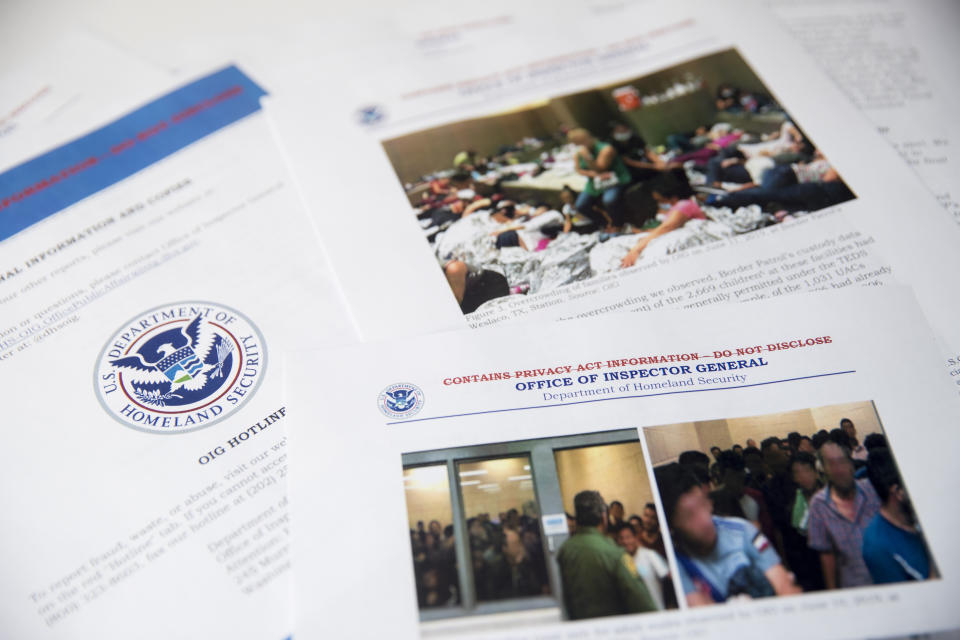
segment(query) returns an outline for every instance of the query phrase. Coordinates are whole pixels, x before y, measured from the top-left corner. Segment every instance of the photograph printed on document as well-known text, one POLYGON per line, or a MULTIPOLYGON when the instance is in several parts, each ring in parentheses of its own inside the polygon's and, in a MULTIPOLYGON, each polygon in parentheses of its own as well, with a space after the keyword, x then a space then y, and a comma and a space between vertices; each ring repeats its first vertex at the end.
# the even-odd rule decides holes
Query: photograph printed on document
POLYGON ((711 605, 739 600, 925 580, 939 576, 873 403, 858 402, 763 415, 649 427, 643 431, 678 569, 678 585, 688 606, 711 605))
POLYGON ((403 454, 403 478, 417 598, 421 621, 479 615, 538 610, 557 619, 580 619, 677 609, 677 599, 662 537, 654 497, 637 429, 620 430, 493 443, 403 454))
POLYGON ((412 206, 410 224, 418 224, 464 315, 488 310, 516 296, 551 292, 571 283, 622 270, 657 258, 792 220, 801 215, 855 198, 834 168, 735 49, 730 49, 642 76, 491 115, 447 124, 384 140, 383 146, 412 206))

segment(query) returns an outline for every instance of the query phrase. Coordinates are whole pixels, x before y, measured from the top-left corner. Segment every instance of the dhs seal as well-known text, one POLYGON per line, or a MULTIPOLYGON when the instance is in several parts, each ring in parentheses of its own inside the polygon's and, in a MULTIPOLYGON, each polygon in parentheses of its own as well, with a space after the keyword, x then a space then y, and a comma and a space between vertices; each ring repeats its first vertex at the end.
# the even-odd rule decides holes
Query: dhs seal
POLYGON ((424 403, 424 395, 420 388, 412 384, 406 383, 395 383, 384 389, 378 396, 378 407, 385 416, 392 418, 407 418, 416 414, 421 410, 424 403))
POLYGON ((166 305, 149 310, 124 323, 107 341, 100 353, 95 370, 95 390, 104 409, 115 419, 129 427, 152 433, 182 433, 209 426, 229 416, 253 396, 261 380, 266 364, 266 353, 262 335, 249 319, 231 308, 212 303, 190 301, 166 305))
POLYGON ((356 117, 359 124, 369 126, 377 123, 384 119, 385 114, 383 108, 378 105, 367 105, 356 110, 356 117))

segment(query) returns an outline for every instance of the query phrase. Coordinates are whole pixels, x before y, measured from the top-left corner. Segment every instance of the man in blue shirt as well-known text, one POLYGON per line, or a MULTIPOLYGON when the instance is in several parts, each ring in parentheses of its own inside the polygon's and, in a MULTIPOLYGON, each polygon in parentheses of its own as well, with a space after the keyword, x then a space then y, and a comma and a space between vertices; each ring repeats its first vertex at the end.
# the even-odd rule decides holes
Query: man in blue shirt
POLYGON ((783 566, 770 541, 749 522, 740 518, 713 517, 710 499, 694 474, 675 463, 656 469, 657 482, 676 550, 681 580, 688 605, 695 606, 719 603, 738 596, 762 597, 800 592, 791 575, 783 566))
POLYGON ((890 451, 885 448, 871 449, 867 463, 868 477, 882 503, 880 510, 867 527, 863 535, 862 552, 864 561, 875 583, 891 583, 915 580, 925 580, 936 574, 909 499, 890 451))

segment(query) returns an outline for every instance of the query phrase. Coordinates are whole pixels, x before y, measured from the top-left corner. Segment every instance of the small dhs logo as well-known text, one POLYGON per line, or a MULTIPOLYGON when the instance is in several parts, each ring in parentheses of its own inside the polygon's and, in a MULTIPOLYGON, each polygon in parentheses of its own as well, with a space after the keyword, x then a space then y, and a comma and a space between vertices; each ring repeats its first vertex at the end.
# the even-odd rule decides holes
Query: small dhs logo
POLYGON ((100 354, 95 371, 95 389, 101 404, 112 417, 132 428, 153 433, 182 433, 209 426, 233 413, 254 394, 262 378, 266 362, 263 338, 255 326, 239 312, 224 306, 205 302, 183 302, 163 306, 147 311, 124 324, 107 342, 100 354))
POLYGON ((369 126, 377 123, 384 119, 385 114, 383 108, 378 105, 367 105, 356 110, 356 117, 359 124, 369 126))
POLYGON ((424 403, 424 395, 420 388, 412 384, 404 383, 397 383, 387 387, 378 395, 378 407, 385 416, 392 418, 407 418, 417 414, 421 410, 424 403))

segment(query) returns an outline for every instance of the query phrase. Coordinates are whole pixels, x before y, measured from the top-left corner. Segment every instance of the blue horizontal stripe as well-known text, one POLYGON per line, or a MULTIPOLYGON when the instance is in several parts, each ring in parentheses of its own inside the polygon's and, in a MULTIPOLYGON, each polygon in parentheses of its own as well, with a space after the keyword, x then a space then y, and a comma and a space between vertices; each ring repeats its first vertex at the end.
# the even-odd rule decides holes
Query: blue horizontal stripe
POLYGON ((260 98, 266 92, 233 65, 186 85, 96 130, 0 174, 0 240, 7 238, 57 212, 126 178, 216 131, 260 109, 260 98))

